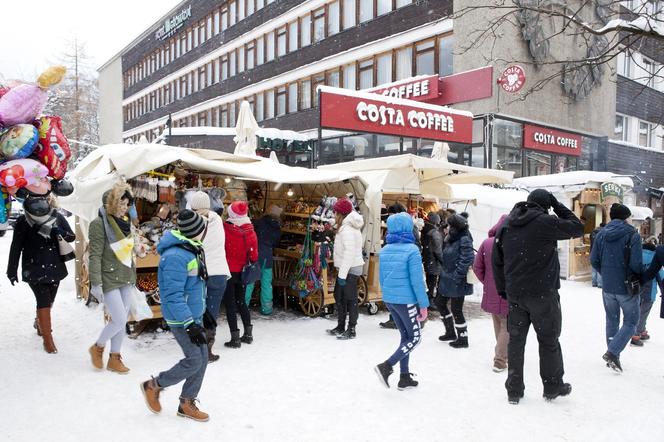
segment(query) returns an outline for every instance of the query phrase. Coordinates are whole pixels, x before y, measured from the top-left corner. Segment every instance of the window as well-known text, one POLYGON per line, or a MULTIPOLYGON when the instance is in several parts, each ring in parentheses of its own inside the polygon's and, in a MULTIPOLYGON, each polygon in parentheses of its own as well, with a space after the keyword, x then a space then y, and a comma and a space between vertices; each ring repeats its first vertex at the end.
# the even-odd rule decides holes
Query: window
POLYGON ((214 69, 213 67, 214 75, 214 82, 215 84, 219 82, 220 80, 220 66, 219 59, 215 59, 214 62, 214 69))
POLYGON ((263 93, 260 93, 256 95, 255 107, 255 116, 257 121, 262 121, 264 118, 264 97, 263 93))
POLYGON ((520 148, 494 147, 492 153, 492 168, 495 169, 515 172, 514 177, 516 178, 522 176, 522 151, 520 148))
POLYGON ((447 37, 440 38, 438 42, 439 64, 438 74, 441 76, 445 76, 453 74, 453 52, 454 43, 453 36, 449 36, 447 37))
POLYGON ((279 116, 286 114, 287 110, 286 109, 286 86, 282 86, 276 89, 276 115, 279 116))
POLYGON ((618 54, 617 59, 617 70, 618 74, 631 79, 633 74, 631 53, 628 51, 623 51, 618 54))
POLYGON ((311 81, 308 79, 300 82, 300 109, 304 110, 305 109, 309 109, 311 106, 311 81))
POLYGON ((274 32, 271 32, 267 34, 266 45, 266 61, 270 61, 274 60, 275 56, 275 36, 274 32))
POLYGON ((373 77, 373 59, 369 59, 359 63, 359 89, 366 89, 374 87, 373 77))
POLYGON ((328 5, 328 16, 327 31, 327 35, 330 36, 337 34, 340 30, 340 10, 339 1, 335 1, 328 5))
POLYGON ((218 35, 220 31, 220 13, 217 9, 214 13, 213 28, 213 33, 214 35, 218 35))
POLYGON ((296 51, 298 48, 298 21, 295 21, 289 24, 288 37, 289 37, 288 50, 290 52, 296 51))
POLYGON ((653 147, 654 137, 654 125, 644 121, 639 121, 639 130, 638 145, 646 147, 653 147))
POLYGON ((206 81, 206 86, 209 86, 217 82, 215 81, 214 80, 214 74, 213 63, 211 62, 206 65, 207 72, 206 81))
POLYGON ((235 1, 232 1, 229 6, 229 26, 231 26, 235 25, 237 16, 237 6, 235 1))
POLYGON ((335 87, 340 87, 340 74, 338 69, 327 73, 326 85, 328 86, 335 87))
POLYGON ((396 0, 396 7, 399 8, 411 4, 413 0, 396 0))
POLYGON ((221 58, 221 80, 223 81, 227 79, 228 77, 229 70, 228 63, 228 56, 226 55, 221 58))
POLYGON ((524 153, 526 157, 526 176, 535 176, 551 174, 552 172, 552 158, 551 154, 526 150, 524 153))
POLYGON ((265 5, 265 1, 263 0, 256 0, 256 10, 258 10, 262 9, 265 5))
POLYGON ((311 42, 311 15, 306 15, 300 19, 300 32, 301 30, 300 41, 301 47, 308 46, 311 42))
POLYGON ((229 106, 229 127, 232 127, 236 125, 236 104, 235 102, 231 102, 228 106, 229 106))
POLYGON ((656 72, 655 64, 652 60, 642 57, 642 65, 641 67, 643 71, 643 77, 642 82, 649 87, 654 87, 654 84, 656 72))
POLYGON ((625 116, 621 115, 616 115, 615 120, 615 124, 614 135, 615 139, 623 141, 629 141, 629 118, 625 116))
POLYGON ((343 87, 347 89, 353 90, 357 90, 356 79, 356 68, 354 63, 343 66, 343 87))
POLYGON ((233 77, 236 73, 236 67, 237 69, 236 60, 236 51, 234 50, 229 53, 229 77, 233 77))
POLYGON ((321 8, 313 13, 314 42, 318 42, 325 38, 325 8, 321 8))
POLYGON ((274 118, 274 106, 275 102, 274 98, 274 89, 270 89, 272 90, 268 90, 265 94, 265 119, 269 119, 274 118))
POLYGON ((238 22, 243 20, 245 17, 245 1, 247 0, 238 0, 238 22))
POLYGON ((263 37, 259 37, 256 41, 256 65, 258 66, 263 64, 265 60, 264 57, 264 48, 265 42, 263 37))
POLYGON ((227 106, 225 105, 221 107, 220 118, 220 127, 228 127, 228 113, 227 106))
POLYGON ((396 50, 396 79, 397 81, 408 78, 413 76, 412 73, 412 66, 413 62, 412 53, 412 47, 396 50))
POLYGON ((223 7, 221 11, 221 30, 222 32, 226 30, 228 28, 229 18, 228 8, 227 7, 223 7))
POLYGON ((317 87, 321 85, 324 85, 325 81, 325 75, 323 74, 320 74, 313 76, 312 81, 313 97, 313 101, 314 107, 318 107, 318 94, 317 87))
POLYGON ((247 70, 252 70, 255 66, 255 42, 251 42, 247 44, 246 55, 246 60, 247 58, 246 64, 247 70))
POLYGON ((350 28, 356 26, 356 0, 343 0, 343 29, 345 30, 350 28))
POLYGON ((187 43, 186 52, 188 52, 192 50, 193 36, 193 34, 191 28, 187 33, 187 43))
POLYGON ((377 16, 380 16, 384 14, 389 13, 392 9, 392 0, 377 0, 377 16))
POLYGON ((374 4, 374 0, 359 0, 360 23, 363 23, 372 19, 373 18, 374 4))
POLYGON ((238 49, 238 73, 240 73, 244 72, 245 66, 245 47, 241 45, 238 49))
POLYGON ((277 57, 281 57, 287 54, 287 27, 283 26, 282 28, 277 29, 277 57))
POLYGON ((416 45, 416 75, 428 75, 435 74, 435 67, 434 63, 435 53, 435 40, 431 40, 416 45))
POLYGON ((298 83, 291 83, 288 87, 288 113, 294 113, 298 111, 298 83))
POLYGON ((392 53, 387 53, 378 56, 376 60, 377 62, 377 85, 385 84, 392 82, 392 53))
POLYGON ((207 33, 206 38, 206 40, 211 38, 213 34, 213 16, 208 16, 207 20, 206 29, 207 33))
POLYGON ((246 13, 247 17, 251 15, 255 12, 255 7, 254 0, 247 0, 247 2, 246 13))

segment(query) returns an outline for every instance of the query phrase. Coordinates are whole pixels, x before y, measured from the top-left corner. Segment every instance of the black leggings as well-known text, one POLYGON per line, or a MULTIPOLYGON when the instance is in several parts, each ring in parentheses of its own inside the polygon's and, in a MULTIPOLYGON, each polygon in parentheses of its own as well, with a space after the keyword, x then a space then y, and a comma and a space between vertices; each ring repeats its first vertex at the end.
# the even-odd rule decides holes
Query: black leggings
POLYGON ((36 299, 37 309, 45 308, 49 308, 53 305, 59 286, 59 282, 55 282, 51 283, 28 283, 33 292, 36 299))
POLYGON ((224 304, 226 308, 226 314, 230 332, 239 331, 237 324, 237 312, 239 311, 245 330, 249 326, 251 325, 251 316, 245 300, 245 285, 241 283, 241 272, 232 272, 231 277, 228 281, 223 299, 224 304))
POLYGON ((348 324, 349 328, 356 326, 359 314, 358 309, 357 289, 358 277, 357 275, 348 274, 346 278, 346 282, 343 287, 339 284, 337 279, 334 290, 334 295, 338 316, 338 327, 345 330, 346 318, 347 314, 349 316, 349 320, 348 324))
POLYGON ((441 296, 437 296, 436 298, 439 311, 442 317, 446 317, 450 315, 450 309, 448 309, 448 303, 451 299, 451 314, 453 315, 455 324, 458 328, 459 327, 465 326, 465 318, 463 314, 463 306, 465 297, 452 297, 452 298, 441 296))

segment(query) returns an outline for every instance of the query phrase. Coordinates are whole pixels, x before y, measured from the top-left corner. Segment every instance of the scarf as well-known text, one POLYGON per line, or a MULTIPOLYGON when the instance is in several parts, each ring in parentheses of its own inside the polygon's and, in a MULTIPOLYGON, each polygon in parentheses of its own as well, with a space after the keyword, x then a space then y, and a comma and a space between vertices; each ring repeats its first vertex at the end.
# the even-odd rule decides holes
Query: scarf
POLYGON ((197 245, 187 242, 183 242, 177 246, 195 255, 198 263, 198 276, 205 281, 207 281, 209 276, 208 275, 204 249, 202 246, 197 245))
POLYGON ((415 243, 415 238, 412 232, 401 232, 397 233, 387 233, 386 240, 387 244, 404 243, 415 243))
POLYGON ((102 207, 99 212, 104 224, 105 233, 110 246, 116 257, 121 263, 127 267, 131 268, 133 264, 133 255, 134 241, 129 223, 118 219, 114 216, 108 216, 104 207, 102 207))
POLYGON ((47 215, 41 216, 35 216, 26 211, 24 213, 26 221, 31 228, 38 227, 38 234, 45 238, 50 238, 52 230, 57 219, 56 216, 56 212, 53 208, 47 215))
POLYGON ((251 224, 251 219, 247 216, 242 216, 240 217, 232 217, 234 218, 229 217, 227 221, 239 227, 240 227, 246 224, 251 224))

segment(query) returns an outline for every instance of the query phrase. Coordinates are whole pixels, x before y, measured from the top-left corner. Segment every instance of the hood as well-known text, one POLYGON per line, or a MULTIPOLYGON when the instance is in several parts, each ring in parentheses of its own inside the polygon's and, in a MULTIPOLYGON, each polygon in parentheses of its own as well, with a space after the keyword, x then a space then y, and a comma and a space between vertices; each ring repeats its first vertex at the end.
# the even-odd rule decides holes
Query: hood
POLYGON ((635 229, 631 225, 624 221, 616 219, 611 221, 603 228, 604 236, 607 242, 614 242, 634 233, 635 229))
POLYGON ((364 224, 363 218, 357 211, 353 211, 347 215, 342 222, 342 226, 349 226, 355 229, 360 230, 364 224))
POLYGON ((201 244, 200 242, 189 239, 183 236, 179 231, 175 230, 170 230, 165 233, 162 238, 159 242, 157 246, 157 252, 161 254, 171 247, 179 246, 183 244, 190 244, 194 246, 197 246, 201 244))
POLYGON ((540 216, 548 214, 540 206, 534 203, 524 202, 519 202, 513 208, 509 216, 509 222, 510 226, 523 226, 528 224, 540 216))
POLYGON ((490 237, 495 237, 498 231, 508 217, 508 215, 504 214, 503 214, 495 225, 489 230, 488 235, 490 237))
POLYGON ((240 226, 238 226, 232 223, 227 221, 225 225, 230 231, 234 231, 238 233, 244 233, 254 231, 254 228, 253 224, 249 223, 244 224, 240 226))
POLYGON ((412 233, 414 224, 411 216, 405 213, 401 213, 399 214, 392 215, 387 219, 387 224, 388 234, 412 233))

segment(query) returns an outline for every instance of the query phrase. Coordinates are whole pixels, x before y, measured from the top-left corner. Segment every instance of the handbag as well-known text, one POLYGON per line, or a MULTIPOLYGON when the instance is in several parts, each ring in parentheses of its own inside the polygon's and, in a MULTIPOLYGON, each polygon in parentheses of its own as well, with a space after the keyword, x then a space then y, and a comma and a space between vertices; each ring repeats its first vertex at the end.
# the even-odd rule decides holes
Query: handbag
POLYGON ((62 262, 66 262, 71 260, 75 258, 75 253, 73 247, 68 242, 64 240, 62 236, 58 235, 57 237, 59 253, 60 258, 62 262))
POLYGON ((261 269, 257 262, 252 263, 250 260, 249 251, 246 246, 246 237, 247 236, 243 235, 244 244, 247 251, 247 256, 246 263, 243 267, 241 273, 241 280, 244 285, 252 284, 259 280, 261 275, 261 269))
POLYGON ((633 272, 629 265, 631 253, 631 240, 629 240, 626 245, 624 250, 624 254, 626 267, 626 277, 624 282, 626 287, 627 293, 632 296, 638 295, 641 291, 640 275, 633 272))
POLYGON ((473 266, 471 266, 468 271, 467 275, 466 276, 466 282, 472 285, 481 283, 480 282, 480 281, 476 275, 472 267, 473 266))

